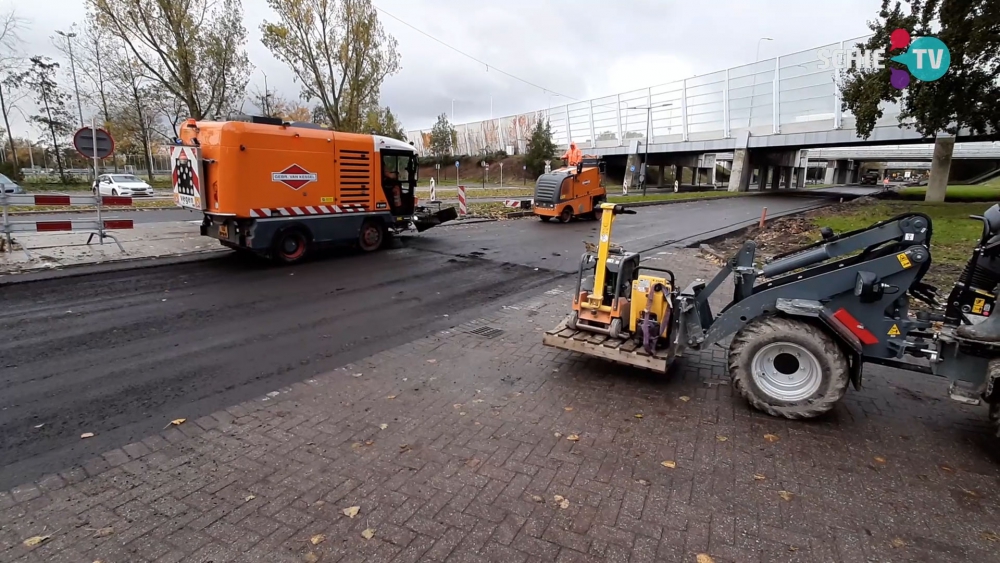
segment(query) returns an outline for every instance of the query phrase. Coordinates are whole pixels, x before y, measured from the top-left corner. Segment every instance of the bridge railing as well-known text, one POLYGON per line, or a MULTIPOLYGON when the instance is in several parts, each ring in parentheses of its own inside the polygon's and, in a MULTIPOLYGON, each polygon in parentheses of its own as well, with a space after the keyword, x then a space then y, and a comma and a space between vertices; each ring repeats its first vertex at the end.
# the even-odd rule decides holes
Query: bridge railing
MULTIPOLYGON (((651 87, 500 118, 454 125, 458 137, 455 154, 480 154, 483 149, 524 151, 534 125, 548 119, 556 144, 563 148, 572 141, 582 148, 615 147, 626 146, 633 140, 654 143, 713 140, 734 137, 748 129, 754 136, 784 133, 802 133, 854 127, 853 115, 841 111, 839 71, 832 66, 822 68, 821 52, 853 47, 870 36, 863 36, 651 87)), ((430 129, 408 132, 408 137, 422 154, 428 154, 430 129)), ((878 125, 896 125, 899 109, 895 104, 886 105, 878 125)))

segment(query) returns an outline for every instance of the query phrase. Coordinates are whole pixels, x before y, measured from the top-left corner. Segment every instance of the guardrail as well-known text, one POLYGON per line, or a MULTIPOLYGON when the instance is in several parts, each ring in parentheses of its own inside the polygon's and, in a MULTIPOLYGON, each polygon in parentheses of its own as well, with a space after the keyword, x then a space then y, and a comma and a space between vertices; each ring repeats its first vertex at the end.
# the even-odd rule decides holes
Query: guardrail
MULTIPOLYGON (((624 147, 637 140, 654 144, 733 138, 746 131, 755 136, 812 132, 854 128, 854 116, 842 109, 840 69, 828 62, 832 54, 853 48, 871 37, 867 35, 838 42, 632 91, 545 108, 510 116, 466 123, 454 123, 456 143, 452 150, 456 155, 472 155, 502 149, 524 154, 534 126, 541 122, 549 122, 554 143, 561 149, 573 141, 581 148, 624 147)), ((407 131, 407 138, 421 155, 429 155, 431 129, 407 131)), ((897 126, 900 107, 895 103, 882 103, 883 114, 876 126, 897 126)))
MULTIPOLYGON (((133 229, 132 219, 102 219, 102 210, 103 206, 132 206, 132 197, 110 196, 74 196, 64 195, 14 194, 0 193, 0 209, 2 209, 2 233, 6 242, 5 251, 13 252, 13 233, 35 233, 77 231, 90 233, 86 244, 91 244, 95 236, 103 246, 105 238, 113 240, 122 252, 126 252, 117 237, 106 231, 113 230, 133 229), (11 206, 25 206, 52 207, 56 206, 95 207, 96 216, 70 220, 12 220, 11 206)), ((21 249, 30 256, 29 249, 22 244, 21 249)))

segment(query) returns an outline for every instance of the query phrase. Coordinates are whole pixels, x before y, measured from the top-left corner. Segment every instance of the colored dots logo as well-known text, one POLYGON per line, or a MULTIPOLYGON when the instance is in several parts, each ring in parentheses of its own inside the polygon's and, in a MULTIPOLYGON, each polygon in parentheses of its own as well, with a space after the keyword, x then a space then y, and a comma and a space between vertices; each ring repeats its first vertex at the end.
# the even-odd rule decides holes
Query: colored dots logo
POLYGON ((894 56, 890 60, 905 65, 908 71, 900 69, 890 69, 890 84, 897 89, 905 89, 910 83, 911 79, 910 75, 921 81, 933 81, 942 77, 947 71, 950 66, 950 52, 945 44, 939 38, 928 36, 924 36, 913 39, 905 29, 896 29, 890 35, 891 50, 907 48, 904 53, 894 56))

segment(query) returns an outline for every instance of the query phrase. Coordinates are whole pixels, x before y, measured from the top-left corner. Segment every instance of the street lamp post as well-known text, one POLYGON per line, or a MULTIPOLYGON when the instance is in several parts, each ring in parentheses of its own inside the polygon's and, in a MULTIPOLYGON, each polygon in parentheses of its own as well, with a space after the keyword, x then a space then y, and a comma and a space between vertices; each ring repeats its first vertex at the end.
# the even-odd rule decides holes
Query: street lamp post
POLYGON ((643 193, 644 197, 646 194, 646 176, 648 173, 647 164, 649 143, 651 135, 651 112, 653 108, 667 107, 672 106, 672 103, 667 102, 660 104, 648 106, 627 107, 626 110, 645 110, 647 114, 646 127, 644 143, 644 152, 640 172, 640 181, 642 185, 643 193))
POLYGON ((753 83, 748 120, 748 132, 752 126, 752 114, 756 89, 756 81, 757 83, 756 74, 756 63, 759 62, 759 53, 762 40, 763 41, 773 41, 773 39, 768 37, 762 37, 758 40, 756 52, 753 79, 753 83))
POLYGON ((67 42, 71 65, 71 69, 74 83, 74 87, 78 108, 80 124, 80 128, 84 127, 84 123, 82 111, 82 104, 78 86, 77 76, 75 70, 75 60, 72 48, 72 38, 76 37, 76 33, 74 32, 67 33, 62 31, 56 30, 57 34, 66 38, 67 42))

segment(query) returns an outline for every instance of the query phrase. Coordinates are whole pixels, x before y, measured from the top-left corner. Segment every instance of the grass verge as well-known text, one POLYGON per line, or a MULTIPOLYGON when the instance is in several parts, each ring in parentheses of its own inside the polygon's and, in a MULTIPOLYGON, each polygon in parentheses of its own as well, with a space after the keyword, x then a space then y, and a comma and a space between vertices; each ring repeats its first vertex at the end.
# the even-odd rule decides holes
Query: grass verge
POLYGON ((612 203, 631 203, 655 201, 686 200, 690 199, 713 198, 736 197, 747 195, 747 192, 711 191, 706 191, 702 192, 685 192, 662 194, 654 194, 645 196, 639 195, 620 196, 612 195, 608 196, 608 201, 612 203))
MULTIPOLYGON (((992 184, 964 186, 948 186, 946 194, 945 201, 950 203, 971 202, 983 202, 1000 201, 1000 183, 992 184)), ((923 201, 926 195, 927 187, 904 187, 897 191, 899 198, 908 201, 923 201)))

